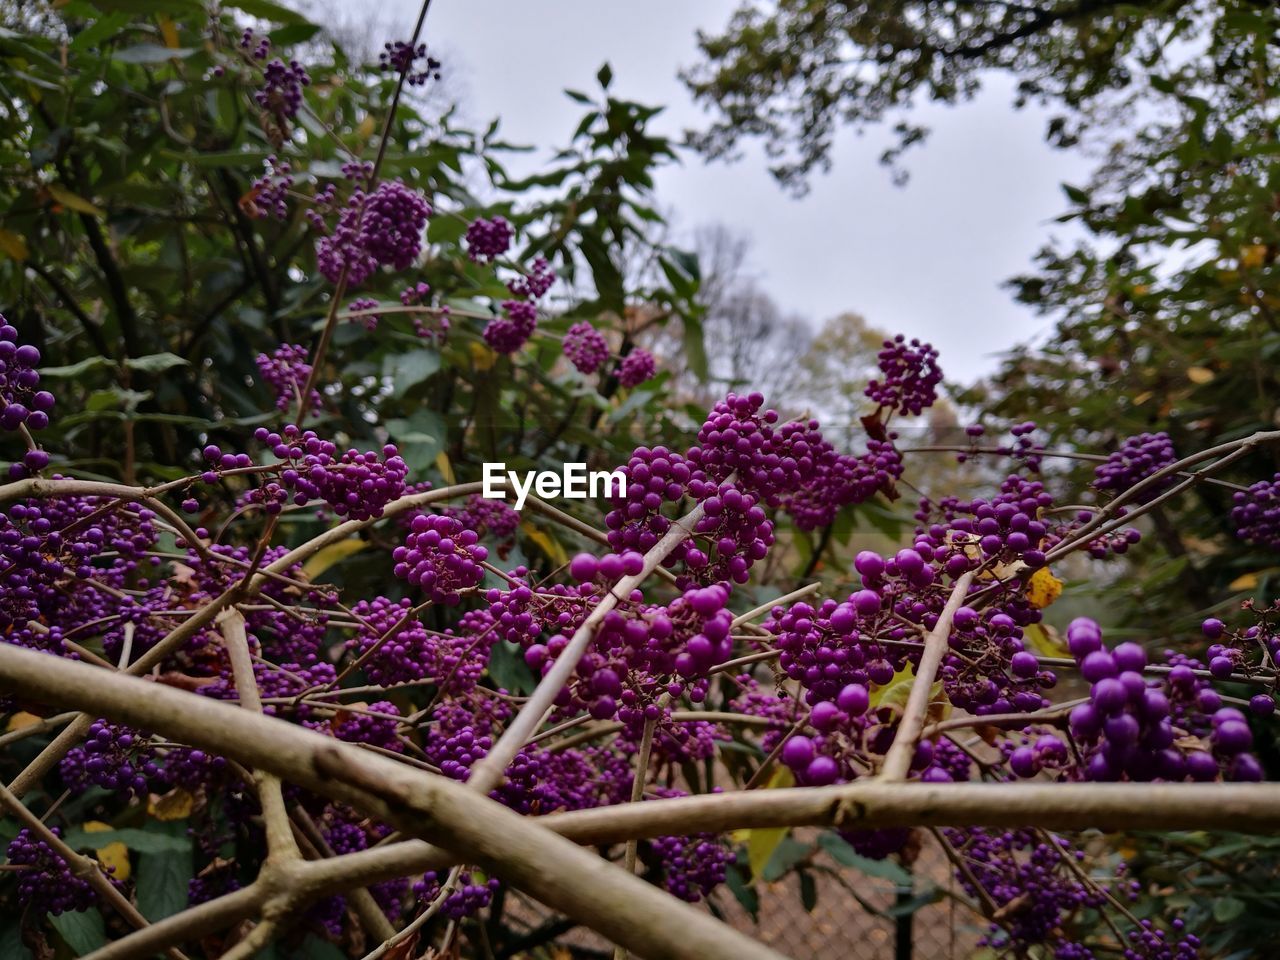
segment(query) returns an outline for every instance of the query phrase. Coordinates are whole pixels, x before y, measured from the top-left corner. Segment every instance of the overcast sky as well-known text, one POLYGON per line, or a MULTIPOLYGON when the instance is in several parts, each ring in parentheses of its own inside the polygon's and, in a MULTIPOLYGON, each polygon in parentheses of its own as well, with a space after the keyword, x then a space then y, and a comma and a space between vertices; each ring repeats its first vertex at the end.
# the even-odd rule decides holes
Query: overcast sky
MULTIPOLYGON (((1066 236, 1068 228, 1051 222, 1066 207, 1059 183, 1083 181, 1090 167, 1086 159, 1050 149, 1043 141, 1044 114, 1012 109, 1008 85, 990 86, 977 102, 947 110, 923 105, 915 115, 934 130, 928 142, 906 155, 911 178, 906 187, 896 188, 876 159, 890 140, 886 132, 840 136, 831 173, 814 178, 811 193, 797 200, 774 184, 758 149, 736 164, 706 164, 693 153, 658 176, 658 203, 674 213, 678 239, 700 225, 720 222, 752 237, 754 270, 781 307, 818 323, 843 311, 857 311, 879 328, 931 340, 940 350, 948 378, 964 382, 994 368, 998 352, 1044 331, 1044 322, 1012 301, 1000 282, 1030 266, 1033 253, 1052 235, 1066 236)), ((672 137, 703 118, 676 77, 679 68, 696 60, 695 29, 721 29, 735 5, 734 0, 433 0, 424 36, 443 56, 451 90, 461 98, 465 117, 479 124, 499 115, 507 139, 549 149, 565 144, 582 109, 560 93, 566 86, 591 91, 601 62, 611 62, 617 95, 668 107, 657 128, 672 137)), ((389 0, 378 10, 395 34, 408 34, 417 10, 417 0, 389 0)))

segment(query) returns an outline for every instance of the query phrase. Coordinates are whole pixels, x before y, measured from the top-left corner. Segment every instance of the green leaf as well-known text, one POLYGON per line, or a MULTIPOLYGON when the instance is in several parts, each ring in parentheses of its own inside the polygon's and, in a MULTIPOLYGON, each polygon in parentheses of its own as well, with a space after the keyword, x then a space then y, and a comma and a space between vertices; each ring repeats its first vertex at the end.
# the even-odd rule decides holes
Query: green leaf
POLYGON ((96 909, 88 911, 63 913, 57 916, 49 916, 49 921, 68 946, 74 951, 76 956, 84 956, 107 944, 103 918, 96 909))
POLYGON ((1243 914, 1247 908, 1246 902, 1233 897, 1222 897, 1214 900, 1212 908, 1214 919, 1220 923, 1229 923, 1243 914))
POLYGON ((193 843, 187 835, 188 824, 185 819, 165 822, 151 822, 145 832, 154 839, 168 842, 169 846, 149 852, 142 852, 136 864, 136 892, 139 910, 153 923, 180 912, 187 907, 188 884, 194 873, 193 843))
POLYGON ((177 366, 189 366, 189 361, 170 352, 164 352, 147 356, 125 359, 125 365, 130 369, 150 373, 159 373, 177 366))
POLYGON ((20 917, 16 915, 6 919, 0 927, 0 956, 10 960, 32 960, 32 955, 30 951, 22 941, 20 917))
POLYGON ((203 13, 203 6, 200 0, 91 0, 94 6, 105 12, 121 11, 136 14, 166 14, 170 16, 178 16, 188 13, 203 13))
POLYGON ((532 692, 535 686, 532 673, 523 658, 518 648, 506 641, 502 641, 494 645, 490 656, 489 673, 494 682, 500 687, 513 694, 522 695, 532 692))
POLYGON ((708 359, 706 354, 704 329, 700 320, 692 316, 684 316, 683 321, 682 340, 689 369, 700 380, 705 381, 708 376, 708 359))
POLYGON ((599 70, 596 76, 602 88, 607 90, 612 82, 613 76, 613 72, 609 63, 605 62, 599 70))
POLYGON ((816 883, 812 874, 804 870, 798 870, 797 875, 799 881, 801 902, 806 912, 812 913, 816 907, 818 899, 816 883))
POLYGON ((396 418, 386 421, 386 426, 391 438, 398 446, 400 454, 413 474, 419 474, 430 468, 445 445, 447 437, 447 430, 444 420, 432 410, 420 408, 407 418, 396 418))
POLYGON ((1064 183, 1062 186, 1063 191, 1069 200, 1077 204, 1087 204, 1089 201, 1089 196, 1087 192, 1080 188, 1064 183))
POLYGON ((323 29, 321 25, 312 23, 295 23, 284 26, 272 31, 267 35, 275 46, 286 47, 305 42, 313 38, 323 29))
POLYGON ((940 889, 934 888, 888 906, 882 913, 886 916, 894 918, 911 914, 926 906, 936 902, 941 899, 942 895, 940 889))
POLYGON ((403 396, 414 387, 426 380, 439 370, 441 363, 439 353, 435 350, 422 348, 399 353, 388 354, 383 361, 383 375, 391 381, 394 395, 403 396))
POLYGON ((314 935, 309 935, 304 941, 297 956, 306 958, 306 960, 347 960, 347 955, 338 947, 330 941, 320 939, 314 935))
POLYGON ((42 367, 39 371, 42 377, 55 378, 67 378, 71 379, 78 378, 93 370, 112 367, 112 361, 108 358, 101 356, 91 356, 74 364, 64 366, 48 367, 42 367))
POLYGON ((280 23, 294 25, 311 25, 307 18, 298 13, 270 0, 225 0, 224 5, 235 7, 252 16, 280 23))
POLYGON ((103 16, 76 34, 68 46, 69 51, 78 53, 97 45, 102 41, 115 37, 123 26, 132 19, 127 12, 117 12, 103 16))
POLYGON ((113 830, 93 832, 77 829, 68 831, 63 840, 74 849, 98 849, 114 842, 119 842, 134 851, 141 853, 159 853, 190 849, 190 840, 184 836, 179 837, 169 836, 156 829, 121 828, 113 830))
POLYGON ((900 886, 910 886, 913 881, 912 875, 893 860, 874 860, 860 855, 842 838, 833 832, 825 832, 819 836, 818 843, 834 860, 844 866, 852 867, 867 875, 888 880, 900 886))
POLYGON ((591 270, 594 285, 605 307, 621 314, 624 307, 624 285, 622 275, 612 260, 606 243, 595 232, 584 232, 581 236, 580 251, 591 270))
POLYGON ((753 919, 758 921, 759 909, 759 897, 753 886, 747 884, 743 877, 742 873, 737 867, 731 867, 726 874, 726 884, 741 906, 751 915, 753 919))
POLYGON ((195 52, 194 48, 171 48, 163 45, 143 43, 117 51, 113 54, 113 58, 122 62, 136 64, 156 64, 165 62, 172 58, 184 59, 195 52))
POLYGON ((772 851, 761 875, 766 882, 773 882, 781 878, 794 867, 808 858, 814 850, 812 845, 799 842, 789 836, 783 836, 772 851))
POLYGON ((108 389, 93 392, 86 400, 85 409, 90 412, 97 412, 122 409, 127 412, 134 412, 140 403, 151 398, 154 394, 150 391, 137 391, 124 389, 117 387, 112 387, 108 389))

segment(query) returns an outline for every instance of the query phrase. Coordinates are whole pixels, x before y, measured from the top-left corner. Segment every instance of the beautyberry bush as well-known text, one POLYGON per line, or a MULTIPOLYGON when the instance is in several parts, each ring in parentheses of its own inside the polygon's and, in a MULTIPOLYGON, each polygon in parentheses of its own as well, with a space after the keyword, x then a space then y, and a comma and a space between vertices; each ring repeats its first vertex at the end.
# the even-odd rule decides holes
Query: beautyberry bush
POLYGON ((919 497, 904 432, 937 403, 944 384, 937 350, 905 335, 884 342, 855 443, 782 396, 677 381, 644 322, 677 325, 693 377, 706 377, 697 263, 638 226, 653 219, 650 174, 674 149, 648 127, 656 110, 612 96, 610 71, 556 168, 527 182, 506 176, 497 130, 459 131, 428 95, 447 69, 419 34, 387 41, 376 62, 351 66, 304 18, 269 3, 252 6, 274 29, 193 7, 160 18, 72 5, 3 38, 5 88, 27 91, 0 143, 9 206, 0 233, 0 453, 0 661, 6 857, 0 876, 0 940, 14 956, 175 951, 191 957, 503 955, 550 945, 562 924, 535 944, 510 911, 517 890, 641 955, 722 958, 779 954, 716 918, 730 896, 751 907, 755 885, 819 868, 900 872, 930 842, 954 868, 956 900, 980 914, 985 948, 1011 956, 1177 958, 1213 955, 1229 905, 1206 910, 1153 889, 1115 829, 1276 829, 1273 716, 1280 608, 1265 596, 1169 624, 1164 643, 1144 646, 1113 627, 1082 581, 1147 543, 1161 505, 1207 479, 1240 487, 1231 521, 1241 538, 1269 550, 1276 540, 1272 481, 1235 475, 1236 452, 1277 441, 1268 430, 1180 459, 1165 434, 1135 435, 1101 458, 1090 490, 1073 494, 1031 420, 1009 424, 1010 443, 984 448, 975 424, 955 453, 991 468, 982 489, 919 497), (585 464, 625 480, 598 496, 560 502, 539 483, 515 497, 521 471, 585 464), (662 283, 627 276, 618 265, 639 244, 657 260, 662 283), (492 205, 471 196, 463 163, 490 178, 492 205))

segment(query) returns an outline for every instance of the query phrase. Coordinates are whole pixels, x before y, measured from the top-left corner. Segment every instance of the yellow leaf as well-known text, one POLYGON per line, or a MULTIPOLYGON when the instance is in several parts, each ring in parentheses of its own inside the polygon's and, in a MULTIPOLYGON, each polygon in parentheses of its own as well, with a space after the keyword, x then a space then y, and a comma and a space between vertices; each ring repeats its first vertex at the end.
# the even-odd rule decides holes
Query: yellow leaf
POLYGON ((28 256, 28 248, 24 237, 11 231, 0 229, 0 251, 12 259, 21 262, 25 261, 28 256))
POLYGON ((375 121, 372 114, 367 114, 362 120, 358 128, 358 134, 360 138, 367 141, 373 134, 375 127, 375 121))
POLYGON ((171 18, 164 14, 159 14, 157 18, 158 24, 167 47, 171 49, 176 49, 180 47, 179 37, 175 26, 171 18))
POLYGON ((1259 582, 1259 578, 1257 573, 1246 573, 1233 580, 1229 585, 1229 590, 1250 590, 1256 588, 1259 582))
POLYGON ((747 844, 748 859, 752 878, 757 879, 761 877, 768 863, 774 852, 789 832, 789 828, 762 828, 748 831, 747 844))
MULTIPOLYGON (((747 845, 748 860, 753 878, 759 879, 775 850, 789 832, 789 828, 758 828, 734 832, 734 839, 747 845)), ((779 763, 761 789, 784 789, 793 786, 795 782, 791 769, 779 763)))
POLYGON ((496 353, 485 344, 473 341, 470 345, 472 359, 474 368, 478 371, 488 371, 494 364, 497 357, 496 353))
POLYGON ((105 211, 72 191, 60 183, 52 183, 47 186, 50 194, 62 205, 78 212, 100 217, 105 216, 105 211))
POLYGON ((446 452, 442 451, 436 457, 435 464, 449 486, 456 484, 456 479, 451 464, 450 460, 446 452))
POLYGON ((11 716, 7 726, 7 731, 12 732, 32 726, 40 722, 42 718, 34 714, 24 711, 20 711, 15 713, 11 716))
MULTIPOLYGON (((130 877, 131 867, 128 850, 124 843, 118 841, 110 843, 95 851, 98 861, 111 870, 111 876, 118 881, 125 881, 130 877)), ((98 821, 90 821, 83 824, 84 831, 88 833, 110 831, 115 829, 108 824, 98 821)))
POLYGON ((1053 603, 1061 595, 1064 582, 1053 575, 1047 567, 1042 567, 1033 574, 1028 581, 1026 588, 1026 597, 1029 603, 1035 608, 1042 609, 1053 603))
POLYGON ((1133 403, 1136 407, 1142 405, 1154 395, 1152 391, 1146 391, 1134 397, 1133 403))
MULTIPOLYGON (((894 676, 889 682, 870 691, 870 705, 873 710, 887 706, 899 714, 903 711, 909 698, 910 692, 916 680, 914 666, 907 662, 894 676)), ((947 718, 951 711, 950 703, 943 695, 941 681, 935 681, 930 690, 929 720, 936 721, 947 718)))
POLYGON ((526 537, 538 545, 555 566, 559 566, 568 562, 567 553, 559 541, 544 531, 525 522, 520 528, 526 537))
POLYGON ((171 821, 185 819, 190 816, 193 811, 195 803, 195 796, 183 788, 176 788, 163 795, 152 794, 148 799, 148 815, 154 819, 161 821, 171 821))
POLYGON ((1043 624, 1031 624, 1024 628, 1024 643, 1031 651, 1042 656, 1065 657, 1070 655, 1069 649, 1063 643, 1056 630, 1043 624))
POLYGON ((368 545, 365 541, 353 538, 336 542, 325 547, 320 550, 304 563, 303 570, 309 579, 313 579, 338 562, 364 549, 368 545))
POLYGON ((1266 261, 1267 255, 1267 247, 1262 244, 1252 244, 1241 248, 1239 259, 1240 267, 1248 269, 1257 268, 1262 266, 1266 261))
POLYGON ((883 706, 893 707, 900 711, 904 707, 909 696, 909 692, 915 677, 914 666, 907 662, 886 684, 874 687, 870 693, 870 705, 872 709, 877 709, 883 706))
POLYGON ((1212 381, 1215 377, 1213 371, 1207 368, 1199 366, 1192 366, 1187 369, 1186 373, 1189 380, 1198 385, 1206 384, 1212 381))

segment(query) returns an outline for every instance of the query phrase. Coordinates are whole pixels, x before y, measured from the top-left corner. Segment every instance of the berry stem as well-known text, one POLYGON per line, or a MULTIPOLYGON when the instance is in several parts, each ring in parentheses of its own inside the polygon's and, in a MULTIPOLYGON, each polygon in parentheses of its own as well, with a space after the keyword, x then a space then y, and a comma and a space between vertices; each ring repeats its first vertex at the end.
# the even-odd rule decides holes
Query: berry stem
MULTIPOLYGON (((630 797, 630 803, 639 803, 643 798, 645 782, 647 778, 649 763, 657 717, 646 717, 635 761, 635 766, 630 797)), ((632 838, 627 841, 624 852, 623 869, 634 875, 638 850, 638 838, 632 838)), ((627 960, 629 952, 625 947, 617 946, 614 953, 614 960, 627 960)))
POLYGON ((898 730, 886 756, 879 778, 888 781, 905 779, 909 771, 916 746, 923 729, 931 697, 933 683, 947 649, 953 618, 966 597, 974 577, 974 571, 969 571, 958 579, 936 624, 925 639, 923 651, 898 730))

